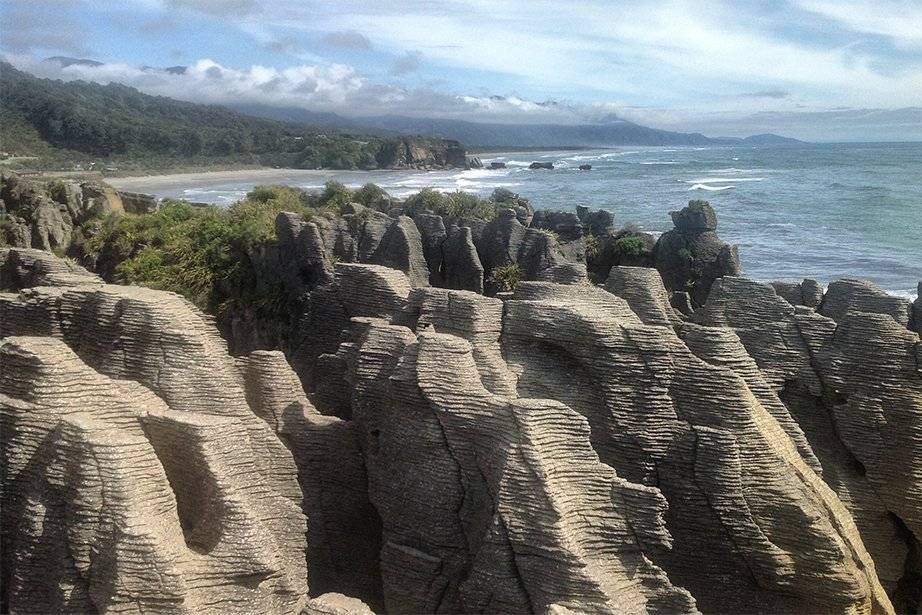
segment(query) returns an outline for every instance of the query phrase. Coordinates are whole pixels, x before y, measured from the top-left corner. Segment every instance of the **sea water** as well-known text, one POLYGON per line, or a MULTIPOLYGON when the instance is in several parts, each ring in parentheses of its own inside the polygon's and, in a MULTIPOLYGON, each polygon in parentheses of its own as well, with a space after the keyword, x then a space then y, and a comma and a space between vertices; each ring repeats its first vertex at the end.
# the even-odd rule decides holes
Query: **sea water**
MULTIPOLYGON (((708 199, 719 214, 718 232, 723 241, 738 244, 745 275, 758 280, 798 280, 808 276, 825 283, 845 276, 871 279, 889 292, 914 297, 922 274, 922 143, 882 144, 809 144, 786 146, 634 147, 586 151, 502 152, 480 155, 484 163, 504 162, 508 168, 437 171, 330 172, 328 176, 289 174, 284 182, 310 189, 320 188, 326 179, 336 179, 351 187, 374 181, 396 196, 405 196, 427 186, 443 190, 464 190, 487 196, 497 187, 505 187, 530 199, 536 208, 572 210, 578 205, 614 211, 618 225, 633 223, 655 234, 673 228, 668 212, 680 208, 692 199, 708 199), (554 163, 554 170, 532 170, 527 167, 533 161, 554 163), (579 171, 582 164, 592 164, 591 171, 579 171)), ((257 181, 238 180, 207 185, 159 187, 158 195, 227 204, 242 197, 257 181)))

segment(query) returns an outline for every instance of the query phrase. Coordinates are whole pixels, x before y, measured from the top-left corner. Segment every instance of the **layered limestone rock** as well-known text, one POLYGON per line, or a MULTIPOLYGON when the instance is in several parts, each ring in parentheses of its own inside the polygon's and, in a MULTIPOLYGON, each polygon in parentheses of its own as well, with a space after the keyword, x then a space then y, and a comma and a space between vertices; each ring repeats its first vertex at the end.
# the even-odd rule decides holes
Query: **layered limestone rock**
POLYGON ((606 290, 626 300, 631 309, 639 316, 644 323, 649 325, 678 326, 682 321, 679 315, 670 304, 670 297, 663 284, 661 276, 657 270, 651 268, 618 266, 611 269, 605 285, 606 290))
MULTIPOLYGON (((661 519, 664 503, 657 490, 626 482, 600 462, 588 443, 588 426, 583 418, 559 403, 497 396, 483 387, 483 376, 496 366, 477 364, 470 341, 437 331, 457 327, 459 315, 439 313, 454 304, 454 290, 429 304, 426 330, 418 338, 411 330, 376 319, 354 319, 353 334, 343 350, 352 360, 353 415, 365 434, 371 496, 382 517, 384 529, 381 563, 386 605, 390 612, 545 612, 552 608, 613 612, 693 612, 694 602, 687 592, 671 584, 664 573, 640 552, 650 543, 669 544, 661 519)), ((495 318, 487 310, 475 318, 495 318)), ((478 307, 462 296, 464 306, 478 307)))
MULTIPOLYGON (((517 373, 519 395, 556 398, 588 418, 593 446, 603 461, 628 480, 658 487, 668 501, 667 526, 674 539, 671 550, 649 549, 654 561, 667 572, 671 581, 689 589, 704 612, 811 612, 892 611, 890 602, 874 574, 874 565, 845 506, 811 467, 812 459, 805 460, 789 432, 794 425, 778 421, 779 403, 769 406, 759 398, 770 392, 765 384, 745 378, 754 374, 738 341, 732 349, 740 366, 713 365, 695 354, 669 327, 643 325, 624 301, 610 295, 609 305, 586 292, 585 299, 573 292, 576 287, 524 282, 505 306, 503 346, 511 368, 517 373)), ((714 353, 707 338, 691 345, 707 359, 714 353)))
MULTIPOLYGON (((244 378, 247 401, 255 413, 271 425, 293 454, 304 498, 304 511, 308 519, 307 558, 312 596, 334 591, 347 593, 353 603, 356 598, 377 606, 381 601, 381 583, 377 560, 380 547, 380 520, 369 501, 364 461, 355 424, 335 417, 321 415, 305 395, 300 382, 282 353, 277 351, 254 351, 239 361, 244 378)), ((308 609, 320 609, 321 603, 312 602, 308 609)))
POLYGON ((801 305, 812 308, 818 308, 822 301, 824 293, 822 286, 816 281, 808 278, 799 283, 787 282, 772 282, 771 284, 777 294, 785 299, 793 305, 801 305))
MULTIPOLYGON (((483 226, 462 226, 439 216, 417 221, 356 208, 345 219, 309 221, 287 213, 277 219, 279 243, 263 247, 264 276, 276 275, 296 297, 285 353, 259 350, 233 360, 209 319, 176 294, 105 284, 88 272, 35 249, 0 249, 0 394, 3 599, 12 612, 76 611, 333 613, 404 612, 760 612, 889 613, 918 607, 922 485, 922 349, 915 306, 853 280, 833 285, 821 302, 808 284, 774 287, 726 274, 712 279, 708 301, 689 317, 678 313, 657 269, 615 266, 603 288, 589 284, 585 266, 552 259, 554 237, 507 214, 483 226), (432 280, 483 284, 483 247, 491 245, 498 263, 533 264, 515 290, 496 299, 468 290, 431 287, 432 280), (365 260, 391 254, 387 263, 337 262, 339 254, 365 260), (465 272, 448 272, 465 258, 465 272)), ((706 209, 691 209, 675 221, 685 234, 712 232, 706 209)))
POLYGON ((818 310, 821 314, 837 321, 841 320, 849 311, 886 314, 890 316, 898 323, 905 327, 909 325, 912 308, 910 301, 901 297, 892 296, 883 291, 870 282, 856 279, 845 279, 830 283, 822 302, 818 310))
POLYGON ((296 613, 306 600, 305 525, 295 463, 287 449, 247 403, 242 379, 211 323, 184 299, 166 292, 106 285, 87 274, 66 273, 63 286, 27 286, 55 283, 59 268, 26 250, 9 250, 0 255, 4 282, 18 293, 0 293, 0 410, 3 422, 3 599, 12 612, 273 612, 296 613))
POLYGON ((796 308, 775 294, 773 287, 740 278, 726 277, 716 282, 707 303, 694 317, 703 324, 732 328, 798 423, 823 467, 823 477, 850 509, 882 581, 900 611, 910 611, 918 606, 920 576, 918 520, 922 514, 919 467, 922 440, 915 435, 922 416, 922 382, 918 361, 920 344, 918 335, 907 329, 909 301, 885 295, 870 283, 850 280, 833 282, 819 309, 839 322, 805 308, 796 308))
POLYGON ((241 612, 294 613, 304 604, 307 586, 303 554, 304 518, 290 489, 279 489, 280 477, 264 474, 260 457, 266 454, 244 423, 231 414, 173 410, 151 390, 135 382, 112 378, 92 369, 59 338, 7 336, 0 343, 0 417, 3 429, 3 569, 4 603, 16 613, 85 612, 156 612, 160 613, 241 612))

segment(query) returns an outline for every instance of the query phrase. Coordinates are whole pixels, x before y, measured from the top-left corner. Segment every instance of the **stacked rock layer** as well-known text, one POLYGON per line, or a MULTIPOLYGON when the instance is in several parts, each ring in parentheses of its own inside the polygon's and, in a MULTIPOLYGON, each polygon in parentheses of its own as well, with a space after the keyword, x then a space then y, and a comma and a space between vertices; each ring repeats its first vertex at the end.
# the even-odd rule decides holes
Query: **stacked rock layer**
MULTIPOLYGON (((37 250, 0 250, 0 416, 2 420, 3 600, 10 612, 193 612, 368 613, 365 603, 388 613, 522 612, 691 613, 888 613, 918 608, 922 527, 922 350, 918 307, 854 279, 833 284, 823 296, 811 283, 766 285, 727 275, 687 288, 694 310, 678 310, 656 269, 614 266, 604 286, 590 285, 585 268, 547 258, 547 235, 523 227, 511 211, 474 235, 455 228, 364 214, 348 246, 343 231, 280 215, 279 238, 302 248, 285 273, 303 292, 298 338, 286 349, 231 357, 211 322, 186 301, 170 293, 104 284, 93 275, 37 250), (454 232, 469 244, 494 235, 535 267, 511 294, 486 298, 480 286, 446 288, 445 249, 454 232), (330 245, 369 262, 332 264, 330 245)), ((676 229, 699 240, 714 229, 706 208, 677 214, 676 229)), ((485 268, 503 266, 500 255, 487 264, 483 249, 466 252, 485 268)), ((573 219, 541 221, 575 234, 573 219)))

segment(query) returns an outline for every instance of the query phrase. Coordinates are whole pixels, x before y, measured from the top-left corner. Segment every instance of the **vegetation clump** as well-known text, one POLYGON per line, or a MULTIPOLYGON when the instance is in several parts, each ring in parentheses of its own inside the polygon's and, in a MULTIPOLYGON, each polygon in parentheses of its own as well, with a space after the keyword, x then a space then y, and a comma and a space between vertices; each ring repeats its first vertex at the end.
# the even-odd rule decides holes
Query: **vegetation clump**
POLYGON ((474 194, 461 191, 457 191, 450 193, 442 193, 430 188, 425 188, 418 193, 407 198, 404 205, 406 212, 411 215, 425 211, 430 211, 436 214, 466 220, 493 220, 497 214, 497 207, 494 202, 482 199, 474 194))
POLYGON ((228 208, 194 206, 184 201, 167 201, 154 213, 141 215, 113 214, 89 223, 85 233, 88 237, 82 247, 85 257, 96 263, 96 269, 105 277, 119 283, 140 285, 181 294, 203 309, 213 309, 231 297, 252 292, 255 282, 249 255, 258 244, 275 239, 275 220, 279 213, 286 211, 298 213, 308 219, 333 215, 342 196, 339 186, 332 186, 315 198, 300 189, 283 186, 257 186, 244 199, 228 208))
POLYGON ((520 267, 516 262, 508 265, 495 267, 486 281, 493 286, 497 292, 506 292, 514 290, 522 278, 523 274, 520 267))
POLYGON ((638 236, 625 236, 616 240, 614 244, 615 252, 622 257, 627 256, 639 256, 645 253, 646 249, 646 246, 642 238, 638 236))

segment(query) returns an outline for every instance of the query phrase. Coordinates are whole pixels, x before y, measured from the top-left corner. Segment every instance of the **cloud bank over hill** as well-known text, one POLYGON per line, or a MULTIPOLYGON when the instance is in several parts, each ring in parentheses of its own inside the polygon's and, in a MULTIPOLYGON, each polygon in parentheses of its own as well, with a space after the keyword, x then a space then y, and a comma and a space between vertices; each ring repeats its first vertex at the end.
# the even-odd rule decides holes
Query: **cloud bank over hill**
POLYGON ((623 4, 589 0, 562 12, 560 3, 543 0, 501 3, 472 0, 369 2, 365 0, 314 2, 283 0, 129 0, 115 7, 85 0, 8 0, 0 18, 5 35, 0 44, 8 59, 27 71, 41 58, 58 55, 85 57, 104 62, 100 68, 70 66, 53 76, 51 67, 42 67, 43 76, 121 81, 148 92, 203 102, 268 104, 350 115, 394 114, 491 122, 540 123, 600 122, 612 116, 666 129, 736 136, 765 131, 832 140, 879 138, 922 138, 917 109, 922 106, 922 7, 910 0, 791 0, 768 3, 666 1, 623 4), (164 75, 138 66, 188 66, 185 74, 164 75), (861 130, 850 131, 842 110, 864 118, 861 130))

